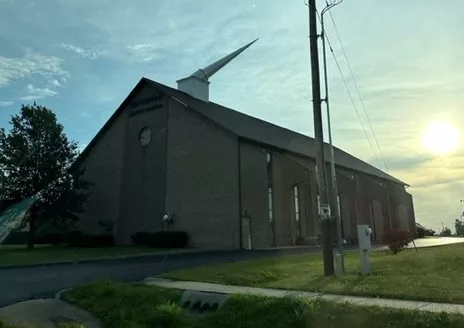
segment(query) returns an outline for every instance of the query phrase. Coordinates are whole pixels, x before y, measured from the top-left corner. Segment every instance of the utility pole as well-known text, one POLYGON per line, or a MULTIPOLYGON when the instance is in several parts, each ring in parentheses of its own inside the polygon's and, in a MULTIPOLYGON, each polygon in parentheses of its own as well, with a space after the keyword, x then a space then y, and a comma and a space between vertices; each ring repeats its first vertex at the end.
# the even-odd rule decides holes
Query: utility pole
POLYGON ((319 68, 318 47, 317 18, 316 0, 308 0, 309 18, 309 28, 310 50, 311 59, 313 115, 315 136, 317 188, 320 199, 321 208, 319 209, 319 213, 321 220, 322 246, 324 267, 324 274, 327 276, 334 274, 334 268, 331 229, 330 212, 330 208, 328 200, 326 173, 326 168, 324 152, 323 130, 321 105, 320 74, 319 68))
POLYGON ((331 126, 329 93, 328 80, 327 58, 326 51, 326 41, 324 17, 327 12, 334 7, 340 4, 344 0, 334 0, 330 2, 327 2, 327 6, 321 11, 321 33, 323 53, 323 66, 324 74, 325 96, 324 100, 326 104, 327 120, 328 133, 330 149, 331 189, 332 206, 334 206, 334 210, 337 229, 337 235, 338 253, 341 258, 341 272, 344 273, 344 258, 342 228, 341 212, 340 208, 341 206, 338 195, 338 188, 336 174, 334 150, 332 138, 331 126))

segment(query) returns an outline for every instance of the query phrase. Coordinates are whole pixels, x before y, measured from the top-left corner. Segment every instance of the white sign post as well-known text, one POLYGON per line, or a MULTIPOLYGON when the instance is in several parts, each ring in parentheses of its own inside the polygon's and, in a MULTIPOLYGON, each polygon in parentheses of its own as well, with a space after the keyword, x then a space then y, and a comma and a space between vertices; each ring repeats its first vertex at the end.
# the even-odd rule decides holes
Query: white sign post
POLYGON ((369 257, 371 249, 371 239, 372 229, 367 225, 357 225, 357 228, 359 245, 361 261, 361 270, 362 274, 367 275, 371 273, 371 266, 369 257))

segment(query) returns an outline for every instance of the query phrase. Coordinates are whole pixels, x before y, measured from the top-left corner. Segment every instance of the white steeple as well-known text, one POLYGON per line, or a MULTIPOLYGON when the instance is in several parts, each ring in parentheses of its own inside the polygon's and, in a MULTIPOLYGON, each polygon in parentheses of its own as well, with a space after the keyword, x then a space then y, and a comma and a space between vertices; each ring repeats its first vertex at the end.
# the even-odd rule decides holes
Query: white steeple
POLYGON ((185 92, 189 94, 194 97, 207 102, 209 101, 209 78, 225 66, 236 57, 255 42, 259 39, 255 39, 255 40, 244 46, 240 48, 228 55, 220 59, 208 66, 202 69, 198 70, 189 76, 185 78, 181 79, 177 81, 178 85, 178 90, 185 92))

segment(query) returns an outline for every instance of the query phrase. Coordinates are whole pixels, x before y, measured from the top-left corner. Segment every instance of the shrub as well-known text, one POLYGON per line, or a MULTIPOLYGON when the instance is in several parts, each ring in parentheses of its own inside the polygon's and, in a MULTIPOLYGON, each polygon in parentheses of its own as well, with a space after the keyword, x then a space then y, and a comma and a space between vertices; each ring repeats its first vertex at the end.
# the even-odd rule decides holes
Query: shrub
POLYGON ((424 228, 422 227, 416 227, 416 232, 417 238, 424 238, 426 234, 426 232, 424 228))
POLYGON ((137 232, 131 236, 131 238, 134 244, 139 245, 147 246, 151 246, 150 243, 152 242, 154 233, 142 232, 137 232))
MULTIPOLYGON (((34 238, 34 244, 48 244, 57 245, 66 243, 66 235, 61 232, 50 232, 48 233, 38 233, 34 238)), ((27 244, 28 238, 28 231, 12 231, 4 241, 3 244, 17 245, 22 244, 27 244)))
POLYGON ((409 231, 405 230, 398 230, 396 231, 392 231, 388 232, 384 235, 384 239, 387 243, 387 245, 392 253, 396 254, 404 249, 408 244, 414 240, 413 236, 409 231))
POLYGON ((159 248, 184 248, 188 246, 189 239, 187 232, 181 231, 160 231, 154 233, 142 232, 138 232, 131 236, 134 243, 138 245, 149 246, 159 248))
POLYGON ((13 231, 9 233, 9 234, 2 243, 2 244, 9 245, 14 245, 27 244, 28 236, 28 232, 26 231, 13 231))
POLYGON ((68 238, 68 245, 74 247, 86 247, 91 248, 106 247, 110 247, 114 246, 114 236, 110 234, 90 235, 86 235, 79 231, 74 231, 69 233, 68 238))
POLYGON ((49 233, 41 235, 37 235, 34 239, 34 243, 39 244, 48 244, 57 245, 66 243, 66 236, 64 233, 60 232, 52 232, 54 233, 49 233))

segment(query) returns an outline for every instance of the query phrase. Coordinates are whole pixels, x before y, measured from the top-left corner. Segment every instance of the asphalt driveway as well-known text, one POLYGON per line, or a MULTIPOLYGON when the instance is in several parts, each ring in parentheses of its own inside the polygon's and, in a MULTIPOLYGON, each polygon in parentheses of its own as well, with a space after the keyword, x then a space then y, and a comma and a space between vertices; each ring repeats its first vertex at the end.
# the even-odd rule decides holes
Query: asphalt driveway
POLYGON ((154 275, 176 269, 218 263, 224 263, 263 257, 273 257, 277 259, 283 255, 321 251, 317 248, 294 248, 290 249, 256 250, 250 251, 221 251, 171 255, 160 254, 148 257, 123 259, 73 264, 63 264, 18 268, 10 268, 0 269, 0 307, 24 300, 51 297, 60 290, 90 283, 98 280, 107 279, 122 281, 139 281, 148 276, 154 275))

